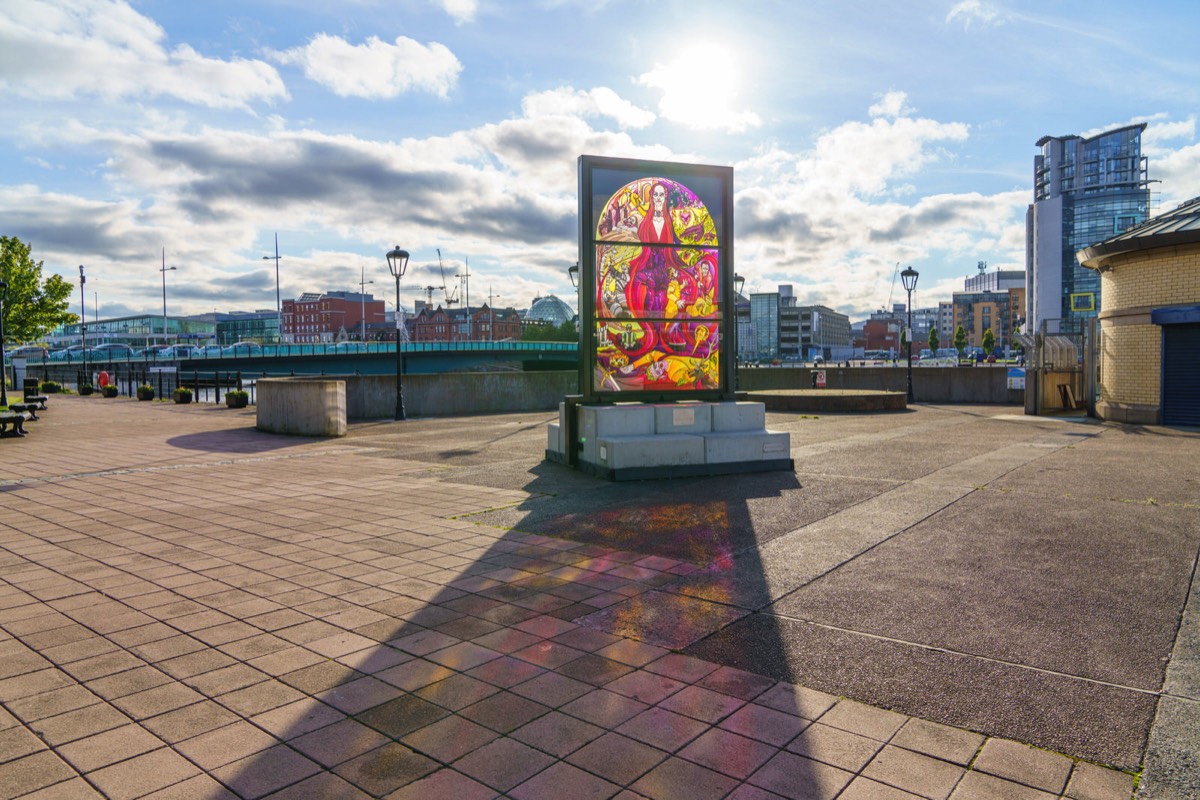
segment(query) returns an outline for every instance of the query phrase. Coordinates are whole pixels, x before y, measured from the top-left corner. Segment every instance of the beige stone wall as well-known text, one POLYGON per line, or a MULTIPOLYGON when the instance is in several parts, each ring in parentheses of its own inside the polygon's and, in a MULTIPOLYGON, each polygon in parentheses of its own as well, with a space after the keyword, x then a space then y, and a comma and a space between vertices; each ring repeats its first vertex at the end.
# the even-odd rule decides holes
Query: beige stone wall
POLYGON ((1161 327, 1149 324, 1106 326, 1102 324, 1100 380, 1100 401, 1110 403, 1158 406, 1160 402, 1161 350, 1161 327))
MULTIPOLYGON (((1105 262, 1101 278, 1102 311, 1100 316, 1102 335, 1101 347, 1100 404, 1113 409, 1157 410, 1161 402, 1162 328, 1150 322, 1150 312, 1157 308, 1200 303, 1200 246, 1193 245, 1184 247, 1171 247, 1117 257, 1105 262)), ((1107 415, 1118 418, 1124 414, 1107 415)))

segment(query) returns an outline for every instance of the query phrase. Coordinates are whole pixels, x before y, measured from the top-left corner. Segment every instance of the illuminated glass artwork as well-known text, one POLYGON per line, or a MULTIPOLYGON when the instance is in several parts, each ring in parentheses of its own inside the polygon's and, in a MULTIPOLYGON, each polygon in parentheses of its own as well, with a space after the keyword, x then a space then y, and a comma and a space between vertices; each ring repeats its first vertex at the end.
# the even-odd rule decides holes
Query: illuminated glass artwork
POLYGON ((594 385, 598 392, 636 391, 713 390, 720 388, 720 350, 722 346, 721 256, 716 225, 704 202, 684 184, 664 177, 640 177, 619 187, 595 214, 594 275, 596 346, 594 385))

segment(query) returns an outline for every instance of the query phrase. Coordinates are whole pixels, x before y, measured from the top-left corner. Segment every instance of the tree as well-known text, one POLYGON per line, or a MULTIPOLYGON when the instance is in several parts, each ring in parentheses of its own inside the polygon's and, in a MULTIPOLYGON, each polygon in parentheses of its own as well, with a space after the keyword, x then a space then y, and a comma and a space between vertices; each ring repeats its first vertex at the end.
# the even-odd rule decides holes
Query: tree
POLYGON ((939 341, 936 327, 930 327, 928 338, 928 347, 932 354, 936 356, 936 352, 939 345, 939 341))
POLYGON ((907 347, 907 329, 902 328, 900 333, 899 348, 902 352, 906 351, 907 347))
POLYGON ((984 331, 982 338, 982 346, 986 355, 992 355, 995 345, 995 337, 993 331, 989 328, 984 331))
POLYGON ((958 355, 961 360, 965 352, 967 344, 967 336, 963 326, 959 325, 956 329, 953 341, 953 345, 958 352, 958 355))
POLYGON ((6 282, 8 287, 3 309, 3 324, 5 339, 14 342, 35 342, 59 326, 79 322, 79 317, 67 310, 73 286, 56 273, 42 280, 42 262, 34 262, 30 255, 30 247, 15 237, 0 236, 0 278, 6 282))

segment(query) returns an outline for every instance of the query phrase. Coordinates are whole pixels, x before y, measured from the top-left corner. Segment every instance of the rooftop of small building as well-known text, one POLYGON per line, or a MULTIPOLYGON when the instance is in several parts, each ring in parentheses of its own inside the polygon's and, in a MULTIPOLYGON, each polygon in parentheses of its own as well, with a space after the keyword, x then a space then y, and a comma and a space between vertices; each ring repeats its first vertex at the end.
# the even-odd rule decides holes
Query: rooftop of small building
POLYGON ((1155 216, 1121 233, 1079 251, 1077 256, 1082 266, 1092 269, 1099 269, 1109 258, 1128 253, 1189 244, 1200 244, 1200 195, 1187 201, 1172 210, 1155 216))

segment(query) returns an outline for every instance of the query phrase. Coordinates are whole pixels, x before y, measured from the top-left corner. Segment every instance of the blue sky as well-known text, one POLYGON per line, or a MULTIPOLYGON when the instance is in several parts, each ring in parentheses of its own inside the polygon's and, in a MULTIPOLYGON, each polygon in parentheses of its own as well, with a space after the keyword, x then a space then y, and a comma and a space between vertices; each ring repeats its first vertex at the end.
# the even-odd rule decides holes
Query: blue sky
POLYGON ((442 0, 205 0, 6 0, 0 9, 0 232, 28 241, 46 268, 77 282, 79 263, 87 265, 89 318, 162 311, 161 260, 166 249, 168 313, 275 308, 274 235, 280 236, 282 294, 358 289, 361 273, 389 303, 395 291, 383 255, 397 243, 414 256, 401 290, 407 308, 432 285, 434 303, 443 299, 438 248, 449 283, 469 260, 472 305, 493 293, 499 305, 527 306, 536 294, 573 295, 565 270, 576 258, 576 159, 582 153, 728 165, 734 167, 736 267, 752 291, 793 283, 802 303, 825 303, 857 319, 887 303, 897 262, 921 271, 915 305, 944 301, 983 260, 992 268, 1024 268, 1024 212, 1032 196, 1032 163, 1041 135, 1088 134, 1141 120, 1158 211, 1200 194, 1200 148, 1195 124, 1200 102, 1199 12, 1192 3, 1047 2, 966 0, 679 2, 442 0))

